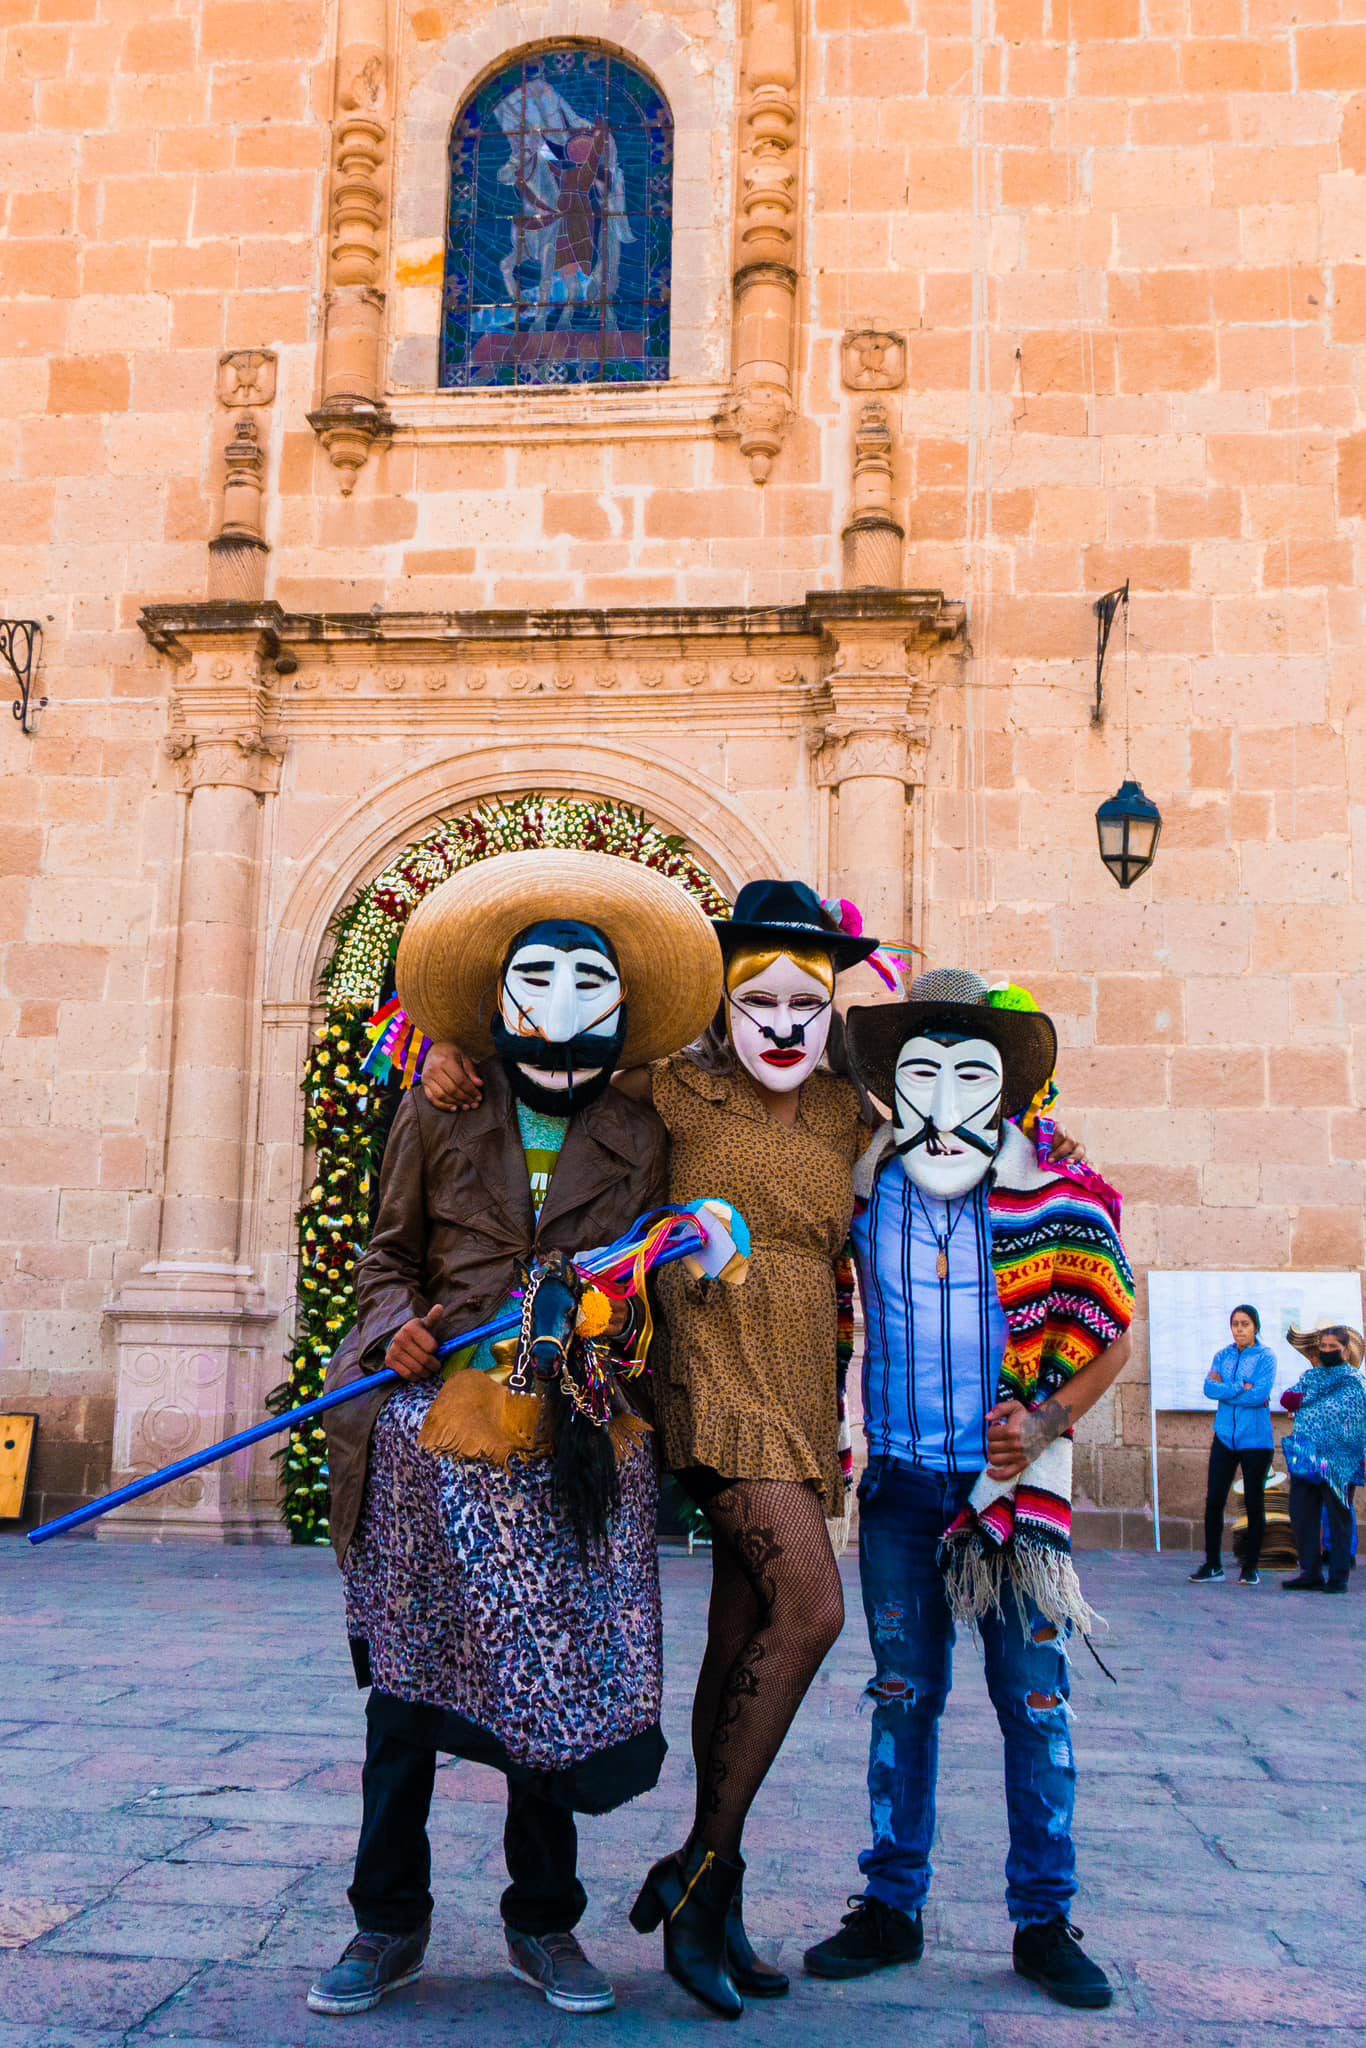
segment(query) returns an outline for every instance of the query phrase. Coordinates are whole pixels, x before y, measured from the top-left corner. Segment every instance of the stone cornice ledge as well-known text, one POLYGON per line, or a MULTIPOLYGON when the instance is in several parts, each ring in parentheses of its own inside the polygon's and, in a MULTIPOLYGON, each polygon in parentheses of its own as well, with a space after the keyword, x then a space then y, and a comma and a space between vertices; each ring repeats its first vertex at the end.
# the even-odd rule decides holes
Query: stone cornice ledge
POLYGON ((294 649, 368 646, 381 651, 495 642, 525 647, 558 643, 725 642, 796 638, 827 642, 843 628, 880 627, 927 645, 948 643, 963 631, 964 607, 934 590, 860 590, 809 593, 803 603, 789 606, 624 607, 596 610, 477 610, 437 612, 292 613, 274 602, 200 601, 146 606, 138 622, 152 646, 175 661, 186 661, 197 639, 255 635, 280 673, 291 673, 298 662, 294 649))
POLYGON ((689 439, 710 432, 729 395, 723 383, 649 383, 608 387, 553 387, 522 391, 502 389, 409 393, 391 392, 386 399, 386 415, 396 439, 424 446, 464 442, 506 445, 594 440, 689 439))

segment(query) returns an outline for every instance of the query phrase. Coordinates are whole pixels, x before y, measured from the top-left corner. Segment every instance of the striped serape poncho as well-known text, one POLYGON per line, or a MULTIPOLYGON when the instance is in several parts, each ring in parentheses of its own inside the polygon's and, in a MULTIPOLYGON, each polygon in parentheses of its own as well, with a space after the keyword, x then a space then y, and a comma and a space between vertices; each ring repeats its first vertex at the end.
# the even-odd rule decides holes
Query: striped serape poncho
MULTIPOLYGON (((995 1395, 1034 1409, 1119 1339, 1133 1319, 1133 1276, 1117 1229, 1118 1197, 1090 1169, 1077 1172, 1040 1162, 1034 1145, 1011 1123, 996 1159, 988 1201, 992 1265, 1009 1333, 995 1395)), ((1070 1431, 1055 1440, 1012 1482, 979 1477, 967 1506, 945 1534, 940 1554, 954 1616, 968 1625, 988 1611, 999 1611, 1006 1586, 1061 1631, 1068 1623, 1086 1631, 1097 1621, 1080 1588, 1071 1549, 1072 1444, 1070 1431)), ((856 1191, 866 1200, 875 1174, 890 1153, 890 1130, 885 1126, 856 1170, 856 1191)))

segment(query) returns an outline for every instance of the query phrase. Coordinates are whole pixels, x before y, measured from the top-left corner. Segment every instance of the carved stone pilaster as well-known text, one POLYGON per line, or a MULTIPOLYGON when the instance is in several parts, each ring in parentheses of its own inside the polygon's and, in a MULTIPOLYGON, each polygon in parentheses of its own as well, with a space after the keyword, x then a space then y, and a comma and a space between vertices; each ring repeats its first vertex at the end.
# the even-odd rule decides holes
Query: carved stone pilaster
POLYGON ((229 737, 219 736, 201 740, 186 731, 174 731, 165 742, 165 751, 175 765, 179 787, 187 795, 202 787, 229 787, 247 790, 258 796, 277 794, 286 742, 281 737, 247 729, 229 737))
MULTIPOLYGON (((259 1419, 261 1398, 276 1368, 266 1357, 266 1344, 277 1318, 267 1307, 249 1269, 230 1265, 181 1261, 149 1265, 107 1306, 116 1346, 113 1485, 123 1484, 211 1444, 259 1419)), ((280 1543, 289 1540, 280 1525, 268 1452, 258 1451, 207 1467, 137 1502, 98 1525, 101 1540, 173 1536, 221 1542, 280 1543)))
POLYGON ((820 786, 837 789, 849 780, 872 777, 899 781, 909 788, 922 782, 929 731, 923 722, 908 717, 887 719, 885 711, 873 706, 866 711, 830 717, 809 738, 816 781, 820 786))
POLYGON ((234 416, 231 434, 224 449, 224 479, 221 526, 210 544, 209 597, 250 603, 264 597, 269 546, 264 536, 264 499, 265 454, 258 411, 272 404, 276 387, 276 356, 270 350, 237 350, 219 356, 218 391, 220 402, 234 416))
POLYGON ((799 206, 798 149, 798 38, 795 0, 746 0, 743 23, 739 199, 735 236, 733 379, 732 398, 717 420, 718 433, 737 438, 756 482, 765 482, 791 419, 799 206))
POLYGON ((391 146, 386 0, 340 0, 335 87, 321 406, 308 416, 337 468, 343 494, 349 494, 372 446, 393 431, 381 399, 387 163, 391 146))
POLYGON ((900 583, 904 530, 893 514, 893 439, 886 408, 880 400, 870 399, 864 402, 856 425, 852 517, 843 532, 845 587, 896 588, 900 583))

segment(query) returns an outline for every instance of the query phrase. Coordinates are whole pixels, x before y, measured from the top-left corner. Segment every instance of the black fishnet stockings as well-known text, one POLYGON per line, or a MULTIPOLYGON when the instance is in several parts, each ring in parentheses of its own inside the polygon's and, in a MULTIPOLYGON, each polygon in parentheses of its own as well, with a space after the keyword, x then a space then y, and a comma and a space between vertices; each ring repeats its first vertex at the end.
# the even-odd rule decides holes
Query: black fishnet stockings
POLYGON ((844 1624, 843 1594, 819 1498, 813 1488, 793 1482, 739 1479, 703 1501, 713 1529, 713 1573, 707 1643, 694 1702, 692 1735, 698 1787, 694 1838, 730 1860, 737 1859, 747 1814, 815 1675, 844 1624))

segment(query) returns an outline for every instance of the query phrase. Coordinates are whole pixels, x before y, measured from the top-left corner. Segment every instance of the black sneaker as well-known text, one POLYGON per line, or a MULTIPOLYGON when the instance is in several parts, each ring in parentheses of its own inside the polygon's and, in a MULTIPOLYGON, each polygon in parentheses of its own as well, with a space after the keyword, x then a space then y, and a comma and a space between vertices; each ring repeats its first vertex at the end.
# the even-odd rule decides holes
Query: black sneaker
POLYGON ((343 2015, 362 2012, 377 2006, 385 1995, 415 1980, 421 1973, 430 1930, 430 1919, 416 1934, 395 1936, 373 1931, 359 1931, 347 1946, 338 1962, 315 1981, 307 1994, 308 2008, 316 2013, 343 2015))
POLYGON ((1322 1590, 1326 1593, 1344 1595, 1348 1592, 1348 1582, 1346 1578, 1339 1580, 1329 1579, 1323 1586, 1322 1590))
POLYGON ((1063 1916, 1045 1923, 1015 1929, 1013 1955, 1014 1971, 1040 1986, 1052 1998, 1073 2008, 1098 2009, 1110 2006, 1114 1991, 1099 1966, 1087 1958, 1080 1946, 1082 1930, 1072 1926, 1063 1916))
POLYGON ((1240 1571, 1238 1583, 1242 1586, 1255 1587, 1261 1584, 1260 1574, 1258 1570, 1244 1566, 1240 1571))
POLYGON ((1297 1575, 1282 1582, 1282 1590, 1295 1591, 1324 1590, 1325 1582, 1321 1574, 1310 1574, 1302 1572, 1297 1575))
POLYGON ((589 1961, 572 1931, 552 1932, 537 1938, 505 1928, 510 1971, 523 1982, 541 1990, 550 2005, 562 2011, 579 2014, 610 2010, 615 2004, 615 1993, 609 1980, 589 1961))
POLYGON ((841 1932, 805 1951, 804 1964, 808 1974, 825 1979, 850 1979, 898 1965, 918 1963, 924 1951, 923 1915, 918 1911, 912 1916, 871 1895, 849 1897, 848 1903, 852 1910, 843 1917, 841 1932))
POLYGON ((1208 1562, 1204 1562, 1194 1571, 1188 1575, 1190 1583, 1205 1583, 1224 1582, 1225 1574, 1221 1566, 1211 1566, 1208 1562))

